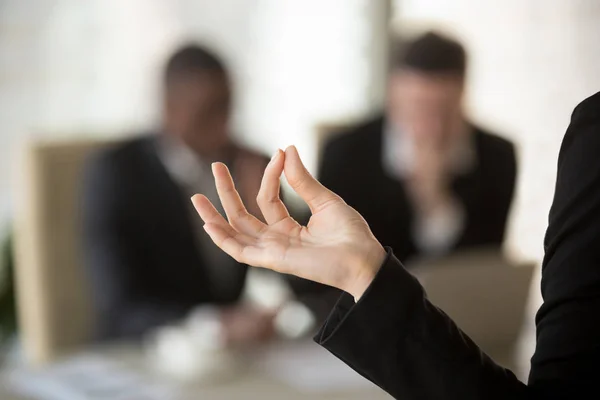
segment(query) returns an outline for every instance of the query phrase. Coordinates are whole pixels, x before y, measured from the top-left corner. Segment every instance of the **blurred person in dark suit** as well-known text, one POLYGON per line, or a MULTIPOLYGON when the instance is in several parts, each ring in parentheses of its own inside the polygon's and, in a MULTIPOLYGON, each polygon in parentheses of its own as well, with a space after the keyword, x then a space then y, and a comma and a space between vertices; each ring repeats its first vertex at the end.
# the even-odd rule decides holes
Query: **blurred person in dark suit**
POLYGON ((517 166, 513 144, 469 122, 462 108, 467 66, 467 53, 459 42, 430 31, 409 43, 395 55, 389 81, 387 113, 357 128, 331 140, 325 147, 319 173, 321 182, 344 199, 365 217, 377 238, 385 245, 391 246, 402 262, 416 255, 434 256, 445 254, 455 249, 483 245, 500 246, 504 237, 507 219, 514 192, 517 166))
POLYGON ((189 197, 198 191, 219 204, 210 166, 213 161, 222 161, 231 167, 241 194, 256 216, 261 216, 255 200, 268 159, 235 143, 230 136, 229 123, 231 103, 231 90, 228 72, 220 59, 209 51, 195 44, 180 49, 169 59, 164 72, 163 125, 159 131, 136 138, 97 154, 90 162, 85 177, 84 210, 85 256, 90 275, 98 318, 97 335, 102 339, 137 338, 149 330, 181 319, 198 305, 209 304, 220 306, 219 311, 229 339, 234 342, 260 339, 270 335, 272 315, 233 306, 242 293, 247 269, 219 250, 205 233, 200 222, 194 216, 189 197))

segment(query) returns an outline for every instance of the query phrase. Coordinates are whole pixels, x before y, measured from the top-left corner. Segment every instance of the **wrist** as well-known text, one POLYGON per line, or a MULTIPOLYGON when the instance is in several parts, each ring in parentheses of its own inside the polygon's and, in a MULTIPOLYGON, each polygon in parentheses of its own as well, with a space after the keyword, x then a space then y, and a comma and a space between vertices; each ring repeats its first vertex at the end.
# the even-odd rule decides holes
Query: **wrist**
POLYGON ((346 283, 342 289, 353 296, 357 303, 364 293, 371 284, 382 265, 386 257, 386 251, 380 243, 374 240, 372 244, 363 252, 349 255, 348 263, 352 272, 349 277, 346 283))

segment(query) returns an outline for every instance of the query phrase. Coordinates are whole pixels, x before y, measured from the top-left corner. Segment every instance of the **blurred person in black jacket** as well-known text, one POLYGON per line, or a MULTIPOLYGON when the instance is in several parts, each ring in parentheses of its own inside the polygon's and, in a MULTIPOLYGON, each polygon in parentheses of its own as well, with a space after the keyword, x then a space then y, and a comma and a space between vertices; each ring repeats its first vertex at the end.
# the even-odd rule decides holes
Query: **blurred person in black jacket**
POLYGON ((377 238, 385 245, 391 246, 400 260, 405 261, 415 255, 442 255, 459 248, 484 245, 500 246, 503 241, 509 211, 513 197, 517 168, 513 144, 469 122, 462 108, 467 66, 467 56, 462 44, 434 32, 428 32, 403 47, 394 57, 393 68, 389 81, 387 113, 331 140, 325 147, 318 177, 324 185, 338 194, 365 217, 377 238))
POLYGON ((210 240, 193 214, 189 199, 193 193, 201 192, 219 204, 211 171, 211 162, 222 161, 231 167, 241 194, 256 216, 261 216, 255 201, 267 158, 235 143, 230 137, 229 122, 231 103, 231 91, 228 73, 222 61, 209 51, 196 45, 189 45, 176 52, 167 63, 164 74, 163 125, 159 131, 133 139, 98 154, 90 160, 85 176, 84 211, 85 254, 98 316, 97 334, 101 339, 136 338, 149 330, 181 319, 198 305, 218 305, 224 325, 232 328, 227 333, 232 341, 260 339, 270 333, 272 315, 233 306, 242 294, 247 269, 219 250, 210 240))

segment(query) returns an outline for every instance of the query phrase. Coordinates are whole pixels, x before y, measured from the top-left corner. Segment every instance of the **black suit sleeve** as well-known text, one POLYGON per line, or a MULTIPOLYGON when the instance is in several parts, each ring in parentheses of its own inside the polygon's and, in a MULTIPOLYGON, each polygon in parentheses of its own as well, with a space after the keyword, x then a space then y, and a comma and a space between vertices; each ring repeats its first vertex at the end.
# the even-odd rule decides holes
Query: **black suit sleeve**
POLYGON ((574 112, 559 155, 556 189, 545 239, 545 255, 542 274, 542 295, 545 302, 537 314, 537 350, 533 358, 530 379, 531 385, 542 387, 563 387, 578 384, 593 384, 596 389, 592 398, 600 398, 597 381, 598 361, 600 357, 600 92, 578 106, 574 112))
POLYGON ((84 232, 84 258, 89 275, 97 318, 96 335, 98 339, 133 338, 138 337, 148 330, 184 316, 185 307, 154 299, 145 284, 146 270, 151 263, 145 259, 147 253, 136 229, 137 224, 134 218, 136 203, 129 191, 133 184, 125 179, 126 172, 119 168, 115 159, 102 155, 90 160, 84 174, 83 210, 84 232))
POLYGON ((398 399, 518 399, 527 389, 510 371, 498 366, 488 357, 439 309, 429 302, 419 283, 389 251, 388 257, 375 279, 358 303, 354 303, 353 297, 345 293, 341 296, 336 307, 315 339, 322 345, 362 375, 373 382, 398 399))
POLYGON ((537 345, 527 386, 518 381, 511 372, 496 365, 440 310, 430 303, 418 282, 390 254, 372 284, 357 304, 345 293, 315 339, 357 371, 399 399, 539 399, 598 398, 600 390, 596 380, 597 364, 600 354, 600 208, 600 93, 581 104, 575 111, 560 152, 556 191, 545 242, 546 254, 543 265, 542 290, 544 304, 537 315, 537 345))

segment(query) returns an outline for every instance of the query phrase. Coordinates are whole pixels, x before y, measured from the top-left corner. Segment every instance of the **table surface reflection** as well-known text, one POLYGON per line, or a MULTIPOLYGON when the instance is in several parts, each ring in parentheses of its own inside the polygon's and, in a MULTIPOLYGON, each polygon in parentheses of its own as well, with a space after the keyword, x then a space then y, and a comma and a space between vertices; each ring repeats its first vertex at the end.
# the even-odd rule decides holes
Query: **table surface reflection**
MULTIPOLYGON (((327 400, 342 399, 391 399, 389 395, 357 375, 312 342, 297 342, 293 343, 279 343, 244 353, 244 360, 250 360, 232 376, 224 377, 218 381, 197 381, 189 380, 185 382, 176 381, 158 373, 152 369, 139 346, 129 345, 121 345, 89 351, 82 355, 76 355, 68 360, 85 357, 91 358, 95 357, 110 362, 115 362, 151 382, 164 384, 177 390, 177 395, 170 394, 167 399, 182 400, 210 399, 215 400, 255 399, 281 399, 290 400, 311 398, 327 400), (314 380, 318 373, 317 379, 328 379, 327 375, 331 374, 332 379, 337 379, 338 383, 332 387, 322 387, 314 382, 308 382, 304 388, 301 379, 314 380), (277 374, 277 368, 292 370, 284 373, 289 376, 297 371, 296 382, 292 383, 277 374)), ((22 367, 13 366, 0 372, 2 380, 0 384, 0 400, 42 400, 36 396, 26 396, 15 392, 8 383, 8 378, 18 370, 25 370, 25 373, 37 371, 22 367)), ((46 369, 56 367, 57 363, 38 369, 43 373, 46 369)), ((47 396, 44 400, 59 400, 47 396)))

